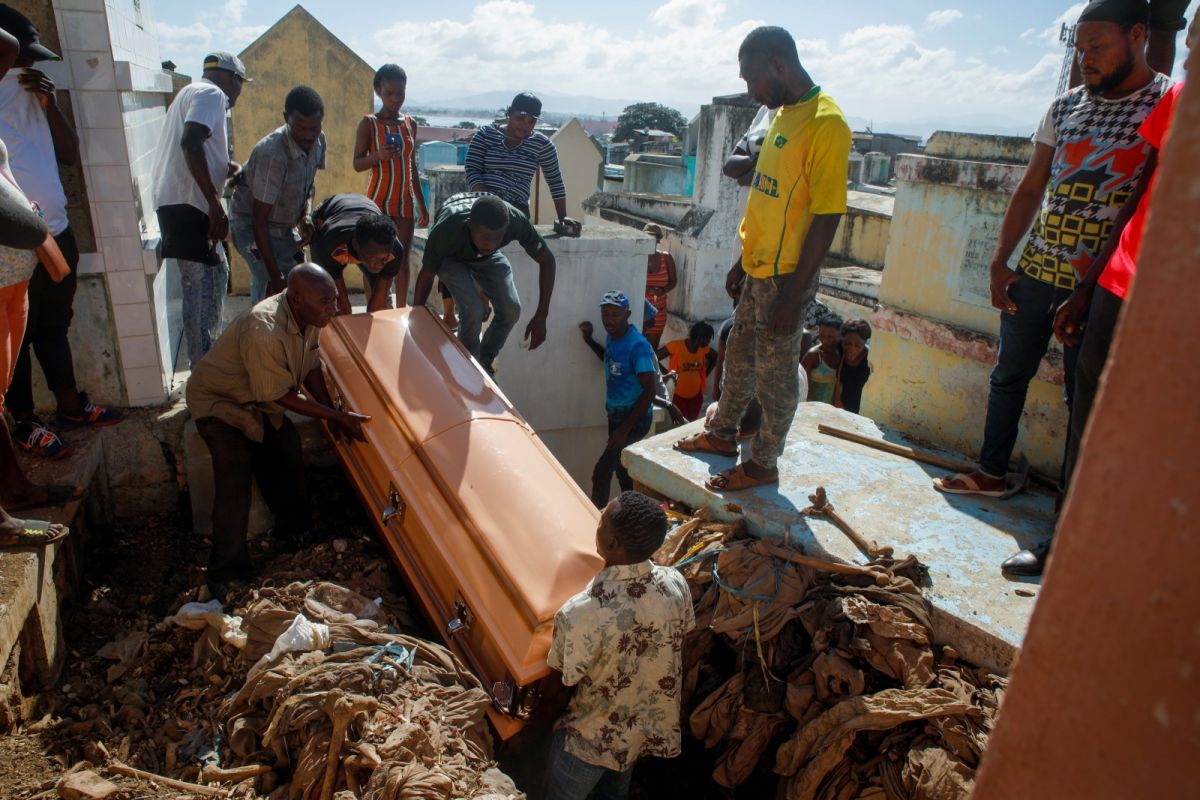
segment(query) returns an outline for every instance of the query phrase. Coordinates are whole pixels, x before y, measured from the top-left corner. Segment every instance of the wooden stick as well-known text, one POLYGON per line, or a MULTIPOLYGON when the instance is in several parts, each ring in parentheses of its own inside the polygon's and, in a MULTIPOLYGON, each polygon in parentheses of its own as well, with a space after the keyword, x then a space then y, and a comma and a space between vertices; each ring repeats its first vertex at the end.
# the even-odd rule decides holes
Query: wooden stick
POLYGON ((225 769, 217 766, 207 766, 201 769, 200 779, 206 782, 228 782, 239 783, 249 778, 256 777, 272 770, 271 766, 257 764, 225 769))
POLYGON ((119 761, 113 760, 106 766, 109 770, 117 774, 159 784, 171 788, 211 797, 227 798, 229 792, 225 789, 200 785, 168 778, 128 766, 119 761))
MULTIPOLYGON (((864 436, 859 434, 823 424, 818 424, 818 431, 823 434, 864 445, 872 448, 936 466, 956 472, 969 474, 978 468, 975 464, 946 457, 913 448, 892 443, 877 438, 864 436)), ((1027 474, 1031 480, 1054 491, 1059 489, 1058 480, 1029 469, 1027 474)))
POLYGON ((864 436, 859 434, 823 424, 818 424, 818 432, 837 438, 861 444, 874 449, 898 455, 917 461, 927 463, 957 472, 971 473, 977 468, 974 464, 933 454, 910 447, 899 445, 876 438, 864 436))

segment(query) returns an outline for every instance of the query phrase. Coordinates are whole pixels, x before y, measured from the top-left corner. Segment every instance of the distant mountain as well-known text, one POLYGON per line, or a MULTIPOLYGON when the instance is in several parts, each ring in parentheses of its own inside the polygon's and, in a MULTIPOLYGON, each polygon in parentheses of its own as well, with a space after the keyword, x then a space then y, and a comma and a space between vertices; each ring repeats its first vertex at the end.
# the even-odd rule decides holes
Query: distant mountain
MULTIPOLYGON (((590 96, 547 92, 531 89, 543 101, 543 110, 548 113, 586 115, 593 117, 605 116, 610 119, 616 119, 625 107, 644 100, 601 98, 590 96)), ((408 108, 446 111, 483 111, 492 112, 506 107, 521 89, 486 92, 446 99, 408 97, 407 104, 408 108)), ((699 105, 692 103, 663 103, 676 109, 689 118, 699 112, 699 105)))

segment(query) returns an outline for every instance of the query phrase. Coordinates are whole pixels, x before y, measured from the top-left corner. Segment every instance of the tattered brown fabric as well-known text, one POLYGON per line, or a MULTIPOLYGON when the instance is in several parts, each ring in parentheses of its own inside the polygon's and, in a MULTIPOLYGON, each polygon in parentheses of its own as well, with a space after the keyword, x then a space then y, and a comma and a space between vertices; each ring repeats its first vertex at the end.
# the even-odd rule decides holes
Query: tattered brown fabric
MULTIPOLYGON (((260 660, 300 614, 311 614, 328 626, 332 650, 292 651, 263 662, 228 693, 214 715, 222 721, 229 748, 239 763, 265 764, 290 780, 284 795, 291 800, 317 800, 335 793, 372 800, 432 800, 520 795, 505 775, 496 770, 485 715, 492 702, 475 677, 444 647, 409 636, 384 633, 381 608, 364 596, 334 584, 296 582, 277 589, 261 589, 241 613, 248 640, 237 661, 239 672, 260 660)), ((211 641, 200 654, 207 658, 224 658, 225 651, 211 641)))
POLYGON ((796 616, 796 606, 801 601, 813 579, 813 573, 806 568, 774 558, 757 550, 753 540, 743 540, 731 544, 717 557, 714 576, 720 590, 711 627, 713 631, 739 643, 752 637, 757 641, 766 641, 776 636, 788 622, 796 616))
POLYGON ((796 775, 787 788, 788 800, 803 800, 814 795, 817 786, 831 769, 840 762, 860 730, 885 730, 910 721, 942 716, 976 714, 981 713, 969 703, 958 700, 952 693, 939 689, 904 690, 888 689, 871 696, 859 696, 842 701, 800 730, 779 748, 776 758, 775 771, 783 775, 796 775))
POLYGON ((948 800, 967 797, 1003 694, 1005 679, 959 662, 953 649, 932 644, 931 606, 914 582, 923 578, 923 567, 913 558, 874 561, 866 568, 848 568, 805 557, 794 547, 706 535, 705 521, 696 519, 678 528, 658 555, 675 560, 691 552, 683 567, 696 603, 697 630, 690 634, 684 660, 685 688, 694 707, 688 718, 690 733, 718 753, 712 778, 722 786, 735 787, 772 764, 785 782, 788 800, 948 800))
POLYGON ((718 759, 712 778, 721 786, 732 788, 743 783, 749 778, 776 732, 787 722, 786 716, 779 714, 767 714, 743 708, 738 713, 728 734, 730 744, 718 759))

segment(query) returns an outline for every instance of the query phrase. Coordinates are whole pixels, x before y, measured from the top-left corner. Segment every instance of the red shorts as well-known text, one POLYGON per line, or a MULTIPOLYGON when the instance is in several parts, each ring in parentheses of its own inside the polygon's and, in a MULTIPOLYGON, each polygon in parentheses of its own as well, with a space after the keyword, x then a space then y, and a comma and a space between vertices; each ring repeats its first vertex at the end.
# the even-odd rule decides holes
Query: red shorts
POLYGON ((703 394, 701 393, 695 396, 687 398, 681 397, 677 395, 673 398, 673 403, 687 421, 692 421, 699 418, 703 407, 703 394))

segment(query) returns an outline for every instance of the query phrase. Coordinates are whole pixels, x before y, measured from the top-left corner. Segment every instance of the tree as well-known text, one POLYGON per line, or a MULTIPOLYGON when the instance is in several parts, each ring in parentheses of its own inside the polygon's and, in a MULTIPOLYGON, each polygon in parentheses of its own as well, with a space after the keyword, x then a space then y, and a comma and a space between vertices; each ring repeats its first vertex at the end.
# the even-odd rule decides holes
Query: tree
POLYGON ((426 118, 422 116, 410 115, 415 124, 421 127, 428 127, 428 122, 426 118))
POLYGON ((469 130, 476 129, 477 127, 476 123, 468 120, 463 120, 465 121, 461 121, 452 127, 460 129, 465 129, 469 130))
POLYGON ((613 141, 627 141, 633 136, 633 131, 648 128, 666 131, 678 136, 687 127, 687 122, 681 113, 676 110, 657 103, 643 102, 631 105, 625 108, 618 118, 617 125, 613 133, 613 141))

